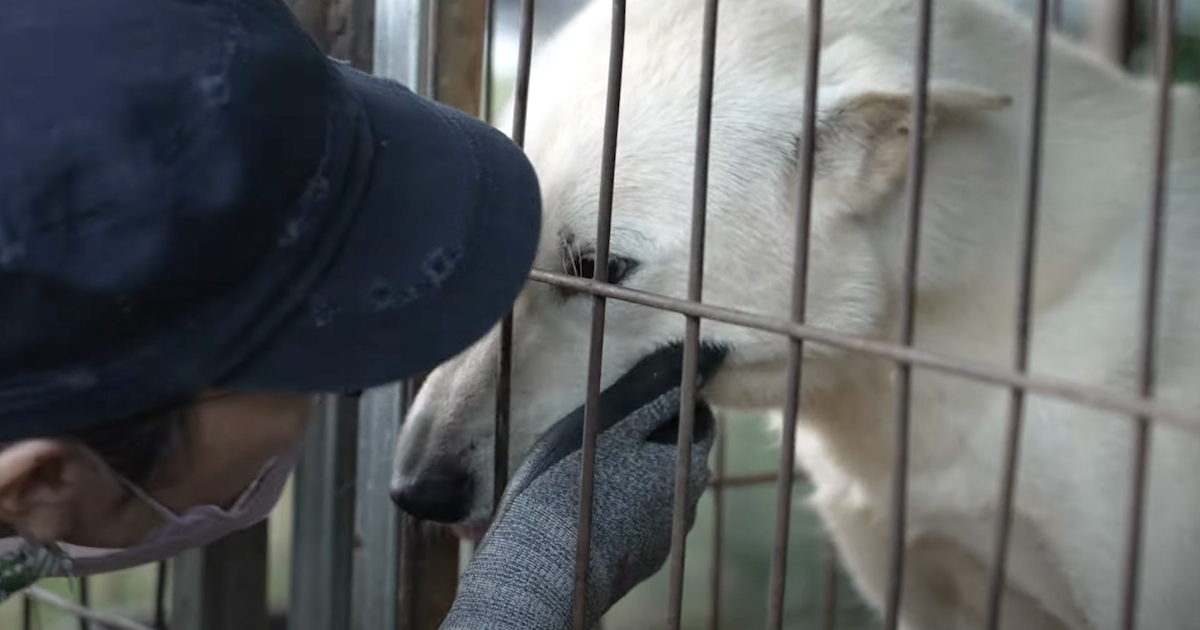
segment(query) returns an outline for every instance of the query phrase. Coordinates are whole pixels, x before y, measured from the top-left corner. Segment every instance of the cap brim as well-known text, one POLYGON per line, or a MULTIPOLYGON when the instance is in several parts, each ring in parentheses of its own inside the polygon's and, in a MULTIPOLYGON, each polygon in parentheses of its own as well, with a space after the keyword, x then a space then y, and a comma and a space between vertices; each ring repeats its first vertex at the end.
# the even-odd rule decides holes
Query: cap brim
POLYGON ((331 62, 364 103, 374 140, 374 158, 362 208, 339 254, 306 302, 254 357, 218 384, 229 389, 327 392, 360 390, 400 380, 428 370, 466 349, 489 331, 510 310, 533 265, 541 225, 541 203, 536 176, 524 153, 506 135, 472 116, 422 98, 398 84, 331 62))

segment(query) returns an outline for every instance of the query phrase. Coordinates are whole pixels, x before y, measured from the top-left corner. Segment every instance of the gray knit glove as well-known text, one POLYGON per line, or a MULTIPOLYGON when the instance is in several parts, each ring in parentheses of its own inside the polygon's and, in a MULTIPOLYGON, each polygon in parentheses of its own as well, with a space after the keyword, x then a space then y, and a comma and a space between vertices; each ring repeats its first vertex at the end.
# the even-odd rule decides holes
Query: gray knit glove
MULTIPOLYGON (((671 346, 641 362, 601 395, 601 427, 597 442, 586 621, 589 628, 625 594, 661 569, 670 554, 682 358, 678 347, 671 346)), ((556 630, 572 628, 584 409, 580 407, 540 438, 506 490, 492 524, 462 576, 457 597, 441 630, 556 630)), ((691 453, 686 519, 689 532, 694 523, 697 503, 708 485, 710 472, 707 461, 715 430, 711 410, 701 401, 696 407, 695 438, 691 453)), ((701 356, 701 375, 710 373, 722 356, 711 350, 701 356)))

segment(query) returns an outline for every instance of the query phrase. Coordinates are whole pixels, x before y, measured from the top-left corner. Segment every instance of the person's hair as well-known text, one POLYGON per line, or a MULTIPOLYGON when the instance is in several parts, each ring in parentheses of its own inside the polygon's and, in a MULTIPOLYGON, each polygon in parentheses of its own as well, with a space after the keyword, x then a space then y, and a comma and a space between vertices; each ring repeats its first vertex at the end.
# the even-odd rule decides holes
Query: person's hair
POLYGON ((173 405, 169 407, 156 409, 93 426, 71 436, 86 447, 94 451, 114 472, 133 484, 143 488, 156 472, 166 452, 182 438, 188 414, 187 405, 173 405))

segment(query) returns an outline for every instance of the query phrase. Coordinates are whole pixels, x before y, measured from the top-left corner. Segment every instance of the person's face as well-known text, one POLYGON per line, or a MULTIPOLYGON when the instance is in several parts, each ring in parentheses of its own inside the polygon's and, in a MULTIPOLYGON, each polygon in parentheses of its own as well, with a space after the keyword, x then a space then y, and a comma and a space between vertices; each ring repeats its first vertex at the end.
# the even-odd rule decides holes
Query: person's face
MULTIPOLYGON (((0 529, 16 528, 39 543, 61 542, 92 547, 121 548, 136 544, 163 521, 147 502, 130 492, 102 462, 70 439, 29 439, 0 447, 0 529)), ((231 505, 255 479, 271 458, 299 444, 308 422, 309 400, 308 396, 207 392, 187 409, 180 437, 168 444, 153 475, 142 489, 177 515, 195 506, 213 504, 224 507, 231 505)))

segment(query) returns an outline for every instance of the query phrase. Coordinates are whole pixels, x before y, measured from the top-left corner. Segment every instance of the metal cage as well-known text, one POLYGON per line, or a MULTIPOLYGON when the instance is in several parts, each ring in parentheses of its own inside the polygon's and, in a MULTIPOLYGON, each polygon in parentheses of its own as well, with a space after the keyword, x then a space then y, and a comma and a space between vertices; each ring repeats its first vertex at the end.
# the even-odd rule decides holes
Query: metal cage
MULTIPOLYGON (((914 368, 950 373, 1012 390, 1003 472, 997 481, 1002 517, 996 523, 986 611, 987 629, 998 627, 1025 396, 1031 392, 1130 416, 1138 429, 1130 451, 1136 472, 1130 480, 1120 627, 1132 630, 1136 616, 1146 467, 1151 423, 1195 423, 1196 413, 1161 406, 1154 398, 1154 366, 1165 182, 1171 127, 1171 64, 1176 48, 1177 0, 1155 0, 1147 17, 1132 0, 1094 1, 1084 35, 1118 63, 1131 64, 1138 23, 1153 26, 1151 67, 1158 80, 1158 106, 1154 113, 1155 181, 1145 200, 1152 228, 1146 233, 1138 395, 1131 396, 1028 372, 1031 290, 1038 225, 1047 31, 1063 21, 1062 0, 1031 0, 1036 45, 1029 72, 1032 100, 1028 128, 1018 314, 1018 340, 1009 369, 913 349, 914 292, 924 168, 931 0, 920 0, 907 195, 905 270, 908 280, 901 304, 901 337, 888 342, 847 337, 806 323, 805 290, 794 291, 790 318, 781 319, 702 303, 706 199, 718 0, 706 0, 687 299, 677 299, 611 285, 606 281, 624 45, 625 1, 614 0, 597 240, 597 278, 583 279, 535 268, 530 279, 591 294, 592 308, 576 583, 577 629, 581 627, 590 533, 592 485, 606 302, 620 300, 683 314, 686 324, 679 458, 686 463, 692 438, 696 366, 701 323, 705 319, 769 331, 790 340, 783 445, 794 438, 803 344, 825 344, 894 361, 900 386, 894 409, 895 454, 888 588, 882 626, 896 629, 903 581, 910 382, 914 368)), ((351 396, 325 396, 313 403, 317 420, 295 476, 287 629, 435 629, 453 601, 460 562, 458 541, 395 511, 388 497, 393 444, 404 412, 419 383, 405 382, 351 396)), ((496 0, 286 0, 298 17, 329 53, 375 73, 400 80, 427 95, 489 119, 492 113, 496 0)), ((157 567, 151 610, 140 622, 90 608, 88 580, 78 580, 77 601, 43 588, 30 589, 23 599, 23 628, 34 628, 35 606, 47 606, 78 616, 80 628, 256 630, 278 626, 267 607, 267 527, 266 523, 157 567)), ((724 442, 714 448, 714 532, 708 628, 721 628, 721 581, 726 493, 751 485, 775 483, 776 503, 766 626, 783 628, 790 509, 796 477, 793 448, 780 448, 777 473, 735 477, 727 474, 724 442)), ((816 79, 820 55, 822 0, 811 0, 795 250, 793 286, 806 285, 810 204, 813 186, 816 79)), ((513 140, 524 142, 535 10, 534 0, 521 0, 513 140)), ((670 628, 681 628, 686 528, 677 502, 665 623, 670 628)), ((502 324, 501 385, 496 408, 497 452, 507 452, 512 316, 502 324)), ((837 627, 837 557, 829 543, 821 560, 823 629, 837 627)), ((496 457, 497 499, 507 474, 504 457, 496 457)), ((683 497, 687 472, 676 476, 676 497, 683 497)))

